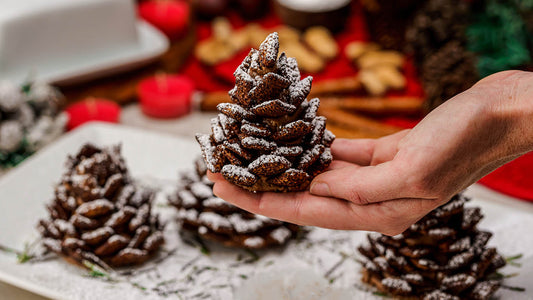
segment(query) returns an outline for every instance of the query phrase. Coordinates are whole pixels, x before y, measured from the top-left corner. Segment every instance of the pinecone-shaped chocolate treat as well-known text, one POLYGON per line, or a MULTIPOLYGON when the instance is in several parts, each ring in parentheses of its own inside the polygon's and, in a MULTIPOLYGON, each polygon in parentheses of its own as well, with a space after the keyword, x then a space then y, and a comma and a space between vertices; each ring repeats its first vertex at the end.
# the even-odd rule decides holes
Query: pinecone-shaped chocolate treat
POLYGON ((122 157, 120 146, 101 149, 90 144, 85 144, 76 156, 69 156, 66 165, 67 169, 60 182, 55 188, 55 199, 47 206, 51 218, 41 220, 38 227, 44 238, 44 247, 80 265, 85 260, 105 268, 138 264, 147 260, 162 244, 164 240, 157 216, 151 214, 151 206, 154 195, 153 191, 133 185, 122 157))
POLYGON ((196 234, 203 238, 219 242, 227 246, 253 249, 264 248, 283 244, 296 234, 299 226, 283 222, 247 212, 213 195, 212 190, 213 185, 206 177, 207 168, 202 159, 197 159, 196 164, 196 172, 183 173, 178 191, 168 201, 178 209, 178 218, 183 228, 196 234))
POLYGON ((236 85, 229 93, 233 102, 218 104, 219 115, 211 121, 212 134, 200 134, 196 137, 201 146, 203 155, 209 170, 215 173, 220 172, 230 182, 251 191, 269 191, 284 192, 305 190, 313 177, 327 168, 332 159, 329 147, 335 136, 325 128, 326 119, 316 113, 320 102, 318 98, 306 99, 311 89, 312 77, 301 79, 296 60, 288 57, 283 53, 278 57, 279 43, 277 33, 271 33, 257 50, 253 48, 235 72, 236 85))
POLYGON ((427 100, 426 107, 428 111, 433 109, 447 100, 471 87, 479 78, 474 54, 468 51, 466 45, 467 40, 465 31, 469 20, 470 10, 470 5, 467 1, 457 0, 428 0, 416 13, 411 24, 406 31, 406 50, 414 56, 416 65, 420 74, 427 100))
POLYGON ((67 115, 58 111, 64 100, 62 94, 55 88, 43 82, 34 82, 26 84, 22 86, 9 81, 0 81, 0 169, 13 167, 58 136, 64 131, 64 127, 67 121, 67 115))
POLYGON ((392 237, 376 234, 368 234, 368 245, 360 246, 358 250, 364 256, 362 281, 374 286, 380 291, 399 298, 432 300, 433 299, 488 299, 501 286, 499 281, 489 279, 489 275, 505 265, 505 259, 493 248, 486 245, 492 234, 478 229, 477 224, 483 217, 479 207, 464 207, 465 202, 470 200, 461 194, 457 194, 447 203, 434 210, 400 235, 392 237))
POLYGON ((421 8, 417 10, 411 23, 405 33, 407 51, 413 54, 415 58, 415 62, 419 65, 430 55, 443 47, 450 41, 455 41, 464 46, 466 43, 466 35, 465 31, 469 20, 470 7, 468 1, 456 0, 430 0, 425 2, 421 8))

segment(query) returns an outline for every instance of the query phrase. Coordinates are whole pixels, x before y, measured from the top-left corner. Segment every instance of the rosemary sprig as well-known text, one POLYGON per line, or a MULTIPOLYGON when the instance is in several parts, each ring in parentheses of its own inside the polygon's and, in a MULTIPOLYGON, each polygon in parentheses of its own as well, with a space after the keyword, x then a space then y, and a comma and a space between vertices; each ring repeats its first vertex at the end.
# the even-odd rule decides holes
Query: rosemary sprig
POLYGON ((509 262, 514 260, 519 259, 523 257, 523 254, 516 254, 518 255, 511 256, 506 258, 506 261, 509 262))
POLYGON ((389 298, 389 295, 386 294, 382 292, 376 291, 372 293, 373 295, 382 297, 389 298))
POLYGON ((512 256, 508 257, 505 259, 508 264, 518 267, 520 267, 523 265, 520 263, 514 261, 517 260, 523 257, 523 254, 519 254, 512 256))
POLYGON ((36 241, 31 243, 32 244, 26 243, 24 244, 24 248, 22 251, 7 246, 1 245, 0 246, 0 251, 2 251, 8 253, 15 254, 17 259, 18 264, 19 263, 24 263, 29 261, 34 258, 35 258, 35 255, 31 254, 31 252, 34 247, 39 240, 36 241))
POLYGON ((274 261, 272 260, 267 261, 264 265, 266 267, 270 266, 274 264, 274 261))
POLYGON ((514 277, 519 275, 519 273, 504 274, 499 272, 494 272, 488 276, 488 279, 498 280, 502 280, 502 279, 514 277))
POLYGON ((142 287, 139 283, 133 282, 132 281, 131 285, 143 291, 147 291, 147 288, 143 286, 142 287))
POLYGON ((340 260, 329 269, 324 275, 324 276, 326 279, 329 278, 330 275, 344 263, 349 256, 347 254, 343 254, 343 252, 340 252, 341 256, 342 256, 340 260))
POLYGON ((0 244, 0 251, 7 253, 18 255, 21 253, 20 251, 10 247, 6 246, 0 244))
POLYGON ((501 287, 506 289, 518 292, 525 292, 526 289, 522 287, 518 287, 512 286, 502 285, 501 287))
POLYGON ((23 251, 21 253, 17 254, 17 262, 19 263, 23 263, 27 262, 33 258, 34 258, 34 255, 30 254, 31 249, 33 248, 33 244, 31 245, 27 243, 25 243, 23 251))
POLYGON ((177 281, 177 279, 170 279, 168 280, 167 280, 160 282, 155 286, 158 287, 159 287, 170 284, 171 283, 173 283, 177 281))
POLYGON ((89 271, 87 275, 89 277, 105 279, 107 281, 116 281, 110 274, 99 266, 86 260, 83 260, 82 263, 88 270, 89 271))

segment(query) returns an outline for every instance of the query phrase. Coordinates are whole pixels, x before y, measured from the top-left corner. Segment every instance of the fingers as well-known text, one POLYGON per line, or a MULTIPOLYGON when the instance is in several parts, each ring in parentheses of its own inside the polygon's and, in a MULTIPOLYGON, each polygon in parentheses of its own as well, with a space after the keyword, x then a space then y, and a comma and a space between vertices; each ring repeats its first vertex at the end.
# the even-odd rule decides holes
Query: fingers
POLYGON ((213 182, 220 181, 220 180, 224 180, 223 176, 219 173, 212 173, 211 171, 207 170, 207 174, 206 174, 209 180, 213 182))
POLYGON ((364 230, 374 231, 391 236, 397 235, 403 232, 410 226, 415 223, 434 209, 442 204, 440 200, 435 200, 412 198, 406 198, 370 204, 365 206, 353 205, 358 214, 364 214, 366 224, 361 224, 364 230))
POLYGON ((396 153, 398 142, 411 130, 403 130, 397 133, 378 139, 344 139, 340 138, 335 140, 332 145, 331 149, 333 156, 336 160, 340 160, 363 166, 371 165, 375 165, 392 159, 396 153))
POLYGON ((266 216, 275 219, 289 222, 301 225, 310 225, 336 229, 341 229, 351 228, 353 221, 353 214, 347 201, 336 199, 313 196, 307 192, 293 193, 254 193, 248 192, 224 180, 217 180, 213 189, 214 194, 240 208, 250 212, 266 216))
POLYGON ((348 139, 336 138, 331 146, 331 149, 334 159, 349 162, 360 165, 369 165, 371 161, 373 153, 376 140, 374 139, 348 139))
POLYGON ((318 175, 312 182, 310 188, 311 194, 318 196, 332 197, 347 200, 356 204, 364 205, 372 203, 395 199, 413 197, 413 194, 409 195, 410 189, 405 170, 402 174, 393 162, 387 162, 376 166, 354 167, 347 167, 331 170, 318 175))
POLYGON ((349 167, 358 167, 360 166, 356 165, 355 164, 340 160, 333 160, 327 169, 328 170, 332 170, 344 168, 349 167))
POLYGON ((410 130, 404 130, 388 136, 383 137, 377 140, 376 141, 374 151, 371 160, 370 165, 377 165, 382 163, 388 161, 392 160, 398 151, 398 143, 408 134, 410 130))
POLYGON ((402 199, 366 205, 359 205, 339 199, 314 196, 307 192, 293 193, 250 193, 216 176, 214 193, 225 200, 245 210, 272 218, 301 225, 309 225, 333 229, 377 231, 389 235, 399 234, 438 205, 435 201, 420 199, 402 199))

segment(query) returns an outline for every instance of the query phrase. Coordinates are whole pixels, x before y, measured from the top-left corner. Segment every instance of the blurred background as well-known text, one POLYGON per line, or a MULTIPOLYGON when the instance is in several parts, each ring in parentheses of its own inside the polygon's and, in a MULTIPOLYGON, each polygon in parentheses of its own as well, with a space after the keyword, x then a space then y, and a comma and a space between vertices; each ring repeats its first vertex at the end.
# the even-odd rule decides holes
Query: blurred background
MULTIPOLYGON (((321 99, 320 114, 328 118, 327 127, 339 138, 378 138, 416 125, 428 112, 484 77, 499 71, 511 69, 533 70, 533 0, 270 0, 0 0, 0 174, 7 172, 44 146, 69 131, 91 121, 102 121, 149 129, 192 138, 196 132, 210 132, 210 118, 216 115, 216 104, 231 101, 227 93, 234 85, 233 73, 252 47, 256 48, 270 32, 278 31, 281 51, 297 59, 302 76, 313 75, 313 85, 310 96, 321 99)), ((486 176, 479 182, 493 189, 521 199, 533 201, 533 153, 529 153, 486 176)), ((0 284, 0 294, 8 298, 33 299, 31 294, 0 284)))

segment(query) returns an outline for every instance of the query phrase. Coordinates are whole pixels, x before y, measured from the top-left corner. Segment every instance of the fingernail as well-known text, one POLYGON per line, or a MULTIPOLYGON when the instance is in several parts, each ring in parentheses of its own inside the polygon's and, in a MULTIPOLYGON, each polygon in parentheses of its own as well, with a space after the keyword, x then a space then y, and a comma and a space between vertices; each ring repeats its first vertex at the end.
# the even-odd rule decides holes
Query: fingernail
POLYGON ((332 195, 328 184, 320 182, 316 183, 313 183, 310 188, 310 193, 321 196, 330 196, 332 195))

